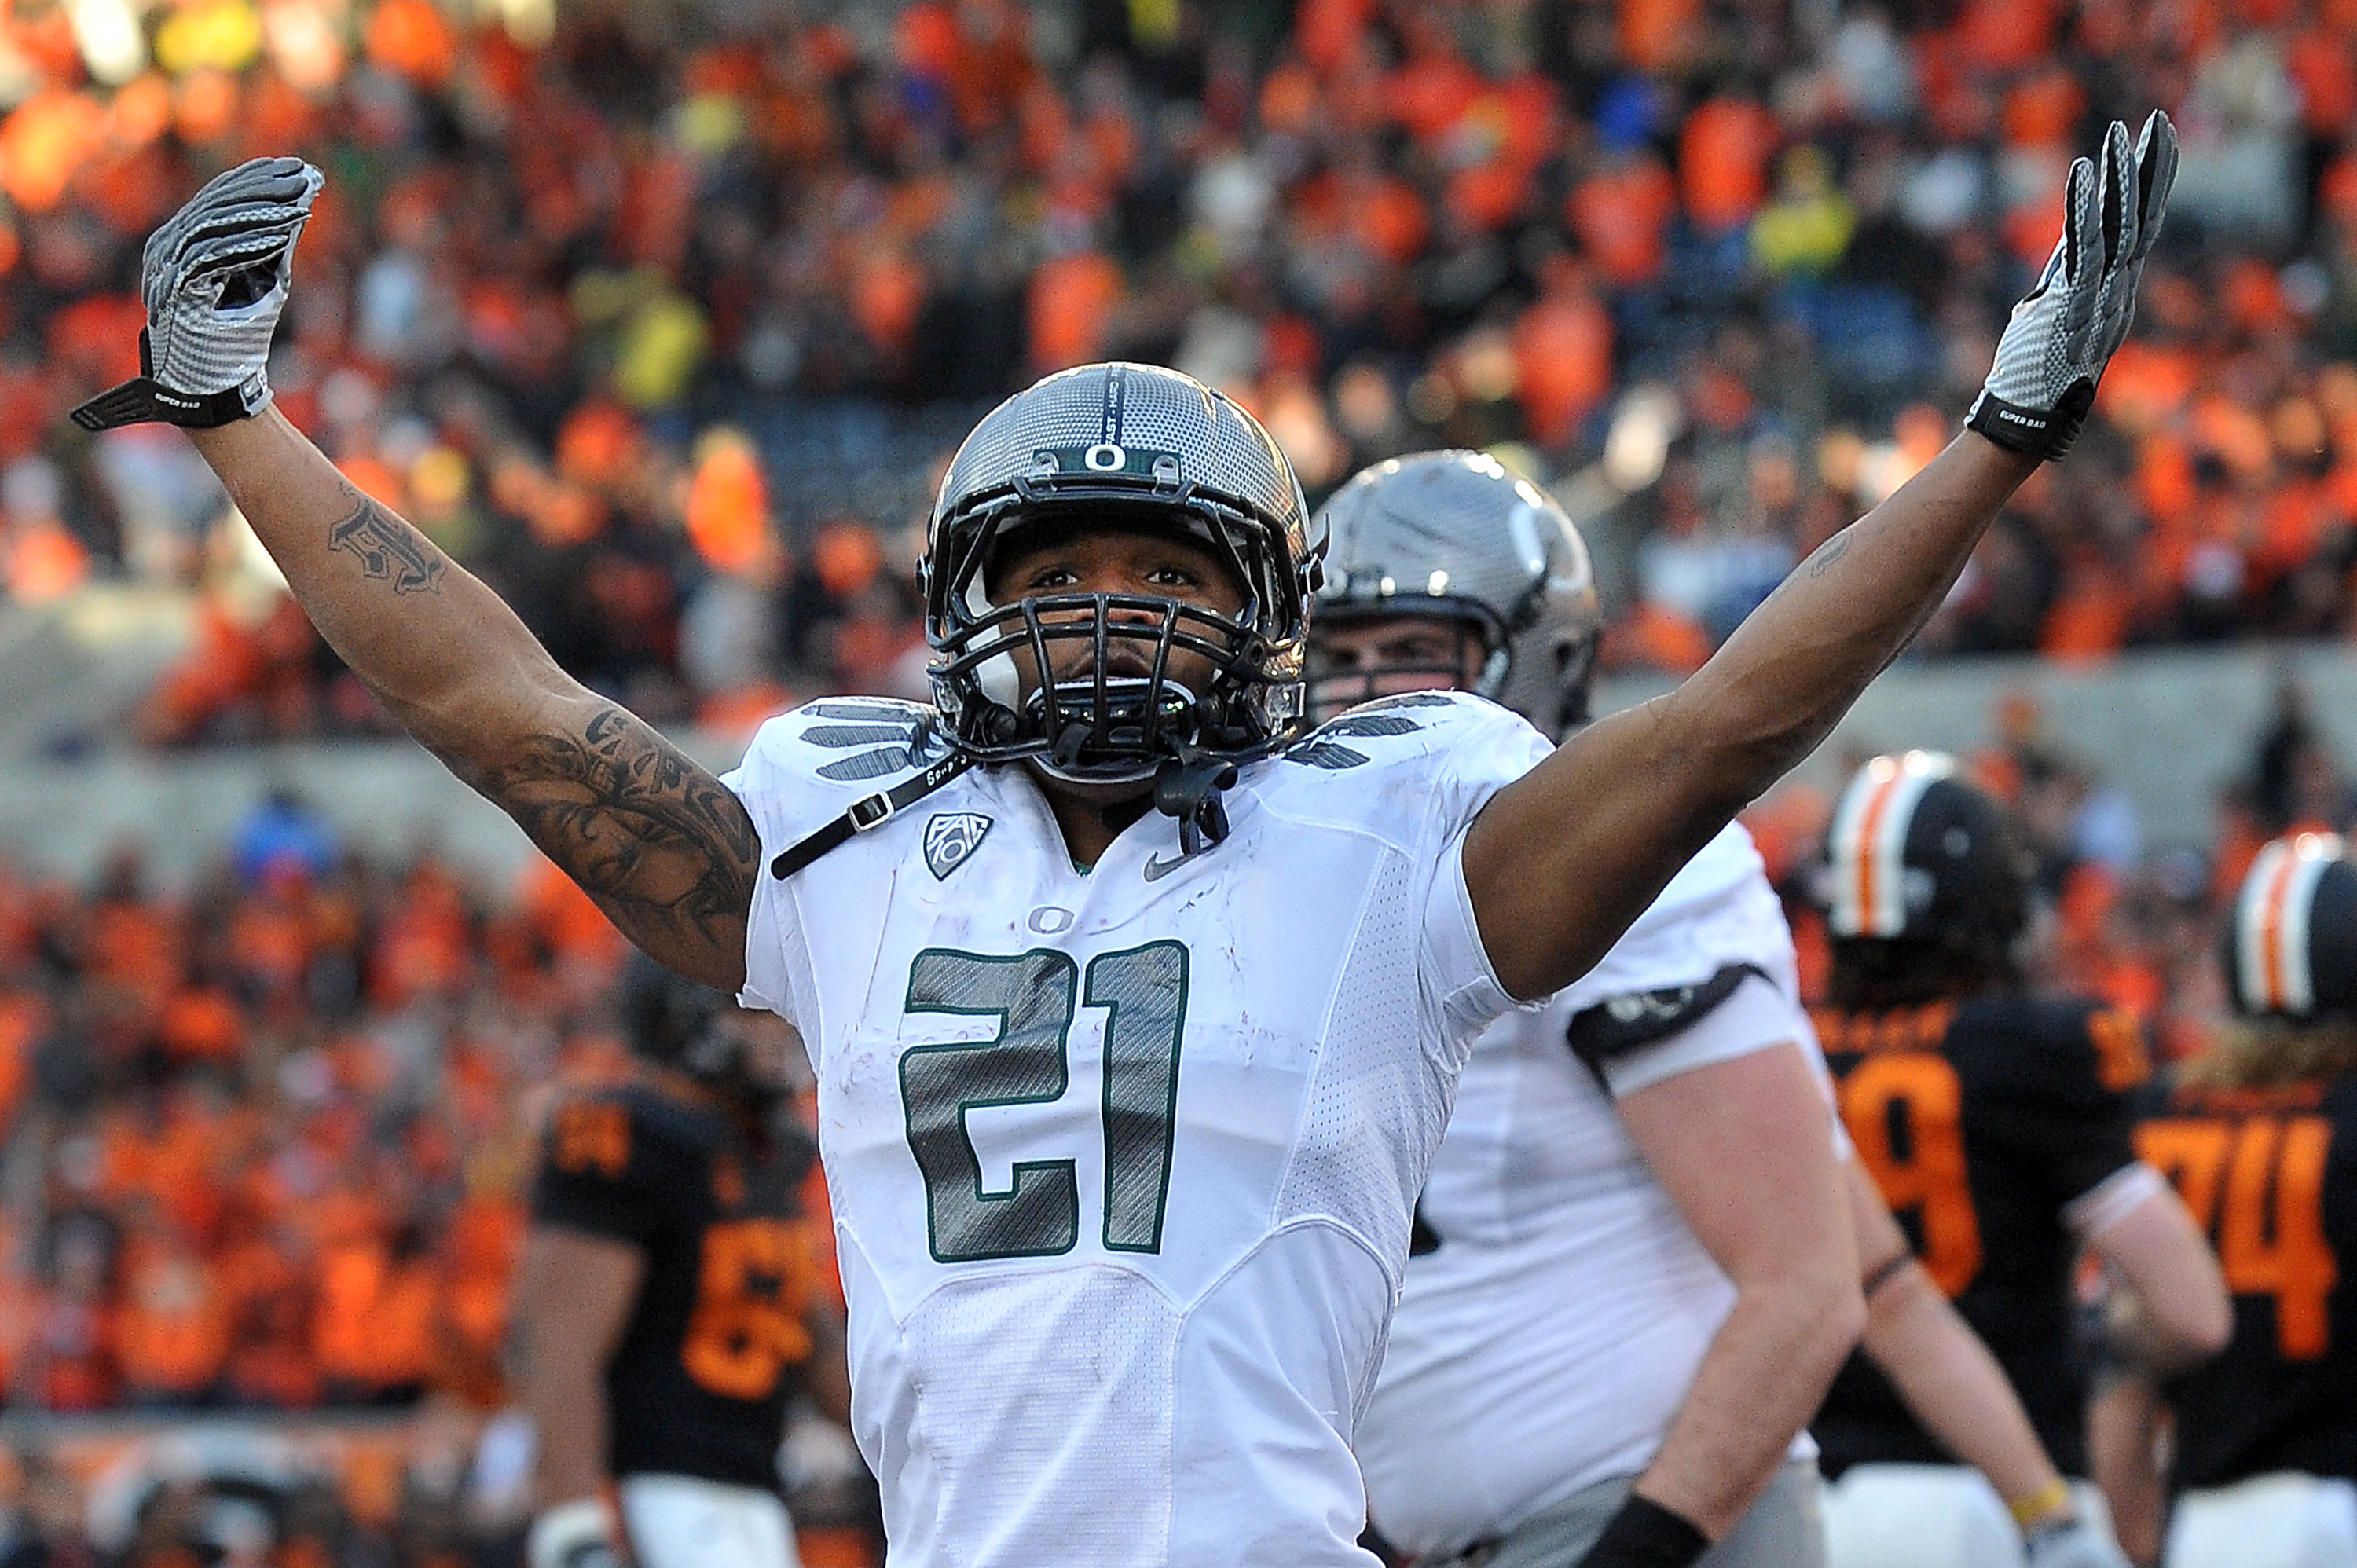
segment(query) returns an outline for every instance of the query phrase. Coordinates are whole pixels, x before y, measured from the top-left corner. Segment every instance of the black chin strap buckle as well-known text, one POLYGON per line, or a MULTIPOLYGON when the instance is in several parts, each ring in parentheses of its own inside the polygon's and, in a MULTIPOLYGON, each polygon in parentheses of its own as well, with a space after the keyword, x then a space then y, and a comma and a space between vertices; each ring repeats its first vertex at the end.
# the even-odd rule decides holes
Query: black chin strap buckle
POLYGON ((1178 821, 1182 854, 1191 855, 1226 838, 1230 826, 1219 792, 1233 786, 1239 778, 1236 764, 1222 758, 1193 757, 1164 763, 1156 775, 1154 792, 1156 809, 1178 821))
POLYGON ((1050 754, 1050 759, 1054 766, 1066 768, 1073 768, 1079 762, 1082 750, 1094 733, 1092 726, 1086 722, 1075 719, 1064 725, 1056 736, 1050 754))

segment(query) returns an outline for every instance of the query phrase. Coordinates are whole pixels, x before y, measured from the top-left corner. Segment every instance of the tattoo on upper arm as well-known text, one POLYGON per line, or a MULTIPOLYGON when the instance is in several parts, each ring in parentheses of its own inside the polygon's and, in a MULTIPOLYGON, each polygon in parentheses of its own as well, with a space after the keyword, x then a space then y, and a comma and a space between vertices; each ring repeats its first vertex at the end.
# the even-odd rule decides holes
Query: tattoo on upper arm
POLYGON ((618 706, 601 705, 575 733, 552 729, 535 736, 506 761, 465 768, 468 782, 508 811, 539 847, 589 894, 623 931, 652 955, 690 975, 731 987, 742 972, 744 939, 760 854, 758 834, 743 805, 728 789, 641 720, 618 706))
POLYGON ((351 489, 357 503, 354 510, 329 530, 329 548, 352 554, 369 578, 389 581, 395 595, 437 591, 447 566, 447 556, 413 526, 376 500, 351 489))

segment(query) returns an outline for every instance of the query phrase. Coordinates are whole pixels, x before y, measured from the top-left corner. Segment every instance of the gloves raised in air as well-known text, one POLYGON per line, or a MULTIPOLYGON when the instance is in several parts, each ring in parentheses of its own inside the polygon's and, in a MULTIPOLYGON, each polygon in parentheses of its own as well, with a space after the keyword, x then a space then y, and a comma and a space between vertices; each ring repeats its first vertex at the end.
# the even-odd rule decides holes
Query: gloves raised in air
POLYGON ((2104 1532, 2088 1521, 2074 1516, 2030 1531, 2025 1541, 2025 1568, 2131 1568, 2128 1559, 2104 1532))
POLYGON ((74 409, 75 423, 93 432, 135 423, 162 422, 203 429, 258 414, 272 400, 264 368, 279 316, 288 296, 292 254, 324 177, 297 157, 256 158, 212 179, 149 238, 143 253, 142 291, 148 322, 140 338, 142 373, 74 409))
POLYGON ((2073 163, 2067 181, 2064 232, 2033 291, 2015 306, 1997 347, 1991 373, 1967 416, 1967 427, 2010 449, 2049 460, 2065 454, 2092 408, 2100 375, 2129 330, 2143 264, 2158 234, 2178 166, 2178 139, 2169 117, 2157 110, 2148 117, 2133 149, 2124 123, 2111 124, 2098 163, 2083 157, 2073 163))

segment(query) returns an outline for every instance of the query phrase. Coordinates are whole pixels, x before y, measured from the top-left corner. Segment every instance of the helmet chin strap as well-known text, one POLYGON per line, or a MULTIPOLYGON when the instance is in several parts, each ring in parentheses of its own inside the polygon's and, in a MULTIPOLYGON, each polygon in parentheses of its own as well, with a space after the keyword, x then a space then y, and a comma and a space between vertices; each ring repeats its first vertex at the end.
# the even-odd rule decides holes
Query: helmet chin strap
POLYGON ((1178 821, 1182 855, 1192 855, 1224 840, 1230 825, 1219 793, 1237 782, 1238 769, 1234 763, 1219 757, 1205 757, 1190 745, 1180 747, 1180 756, 1162 764, 1155 776, 1154 804, 1158 811, 1178 821))
POLYGON ((1063 725, 1054 740, 1049 758, 1055 768, 1069 769, 1077 765, 1082 751, 1094 733, 1093 726, 1086 721, 1076 718, 1063 725))

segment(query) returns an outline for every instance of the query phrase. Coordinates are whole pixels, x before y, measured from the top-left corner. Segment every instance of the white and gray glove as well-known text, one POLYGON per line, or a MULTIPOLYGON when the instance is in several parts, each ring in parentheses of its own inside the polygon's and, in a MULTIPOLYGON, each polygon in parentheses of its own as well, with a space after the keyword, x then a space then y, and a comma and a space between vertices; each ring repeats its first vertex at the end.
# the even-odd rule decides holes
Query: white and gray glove
POLYGON ((296 157, 255 158, 212 179, 149 238, 143 253, 143 295, 148 321, 140 338, 142 373, 74 409, 74 422, 92 432, 145 421, 201 428, 221 425, 262 412, 273 399, 264 369, 278 318, 288 296, 293 251, 324 179, 318 170, 296 157))
POLYGON ((2060 458, 2068 449, 2093 406, 2097 381, 2129 329, 2143 264, 2158 232, 2178 166, 2178 139, 2169 117, 2157 110, 2147 119, 2132 151, 2126 124, 2114 121, 2105 135, 2099 173, 2095 162, 2083 157, 2073 162, 2067 183, 2064 232, 2033 291, 2015 306, 1996 349, 1992 371, 1966 418, 1967 426, 2003 446, 2044 459, 2060 458))
POLYGON ((2026 1568, 2132 1568, 2127 1558, 2116 1544, 2103 1531, 2085 1520, 2074 1516, 2032 1531, 2024 1542, 2026 1568))

